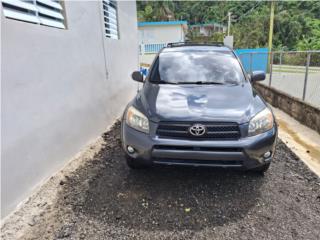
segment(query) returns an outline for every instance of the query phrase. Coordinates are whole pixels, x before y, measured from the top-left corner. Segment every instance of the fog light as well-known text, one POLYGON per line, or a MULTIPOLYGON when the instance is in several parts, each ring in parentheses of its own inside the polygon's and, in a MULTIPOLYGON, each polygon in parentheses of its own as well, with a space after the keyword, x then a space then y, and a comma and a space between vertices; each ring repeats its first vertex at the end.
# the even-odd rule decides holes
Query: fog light
POLYGON ((271 156, 271 152, 269 151, 265 153, 264 153, 263 157, 265 158, 269 158, 271 156))
POLYGON ((134 153, 135 151, 135 149, 131 146, 127 146, 127 149, 129 153, 134 153))

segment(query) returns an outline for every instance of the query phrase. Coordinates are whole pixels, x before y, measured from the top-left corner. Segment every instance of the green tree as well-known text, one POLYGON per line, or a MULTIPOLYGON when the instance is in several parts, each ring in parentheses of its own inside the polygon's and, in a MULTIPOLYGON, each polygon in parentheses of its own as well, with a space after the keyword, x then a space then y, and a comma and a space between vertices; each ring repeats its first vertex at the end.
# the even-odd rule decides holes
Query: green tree
MULTIPOLYGON (((194 24, 215 22, 227 25, 227 14, 230 10, 236 17, 236 22, 232 23, 231 33, 234 35, 235 45, 236 48, 247 48, 266 47, 268 40, 269 21, 270 13, 270 2, 260 1, 158 1, 138 1, 137 4, 139 21, 157 21, 180 20, 187 20, 189 24, 194 24)), ((319 35, 320 28, 319 24, 320 16, 320 1, 277 1, 276 6, 274 26, 273 49, 283 50, 312 49, 319 49, 320 36, 319 35)), ((203 38, 192 38, 195 34, 189 31, 189 36, 194 40, 203 41, 203 38)), ((214 35, 211 39, 204 39, 210 41, 217 39, 221 39, 221 36, 214 35)))
POLYGON ((297 45, 297 49, 300 50, 320 49, 320 19, 308 19, 307 21, 307 25, 310 30, 308 33, 308 34, 303 35, 302 39, 298 41, 297 45))

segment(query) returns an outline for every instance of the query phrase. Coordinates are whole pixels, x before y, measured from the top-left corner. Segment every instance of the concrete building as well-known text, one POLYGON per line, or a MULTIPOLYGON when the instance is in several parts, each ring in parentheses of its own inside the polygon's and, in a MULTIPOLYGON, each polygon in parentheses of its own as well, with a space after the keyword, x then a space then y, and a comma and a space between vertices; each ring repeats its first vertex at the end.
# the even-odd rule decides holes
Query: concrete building
POLYGON ((187 29, 187 21, 165 21, 161 22, 139 22, 138 24, 139 36, 139 44, 156 44, 174 42, 181 42, 185 40, 185 37, 187 29))
POLYGON ((1 218, 5 217, 22 201, 27 198, 38 185, 57 171, 88 143, 96 138, 121 115, 127 102, 132 98, 137 88, 130 76, 131 72, 138 69, 138 37, 135 1, 63 1, 39 0, 31 2, 2 0, 1 19, 1 60, 1 99, 2 103, 1 124, 2 131, 1 156, 1 218))

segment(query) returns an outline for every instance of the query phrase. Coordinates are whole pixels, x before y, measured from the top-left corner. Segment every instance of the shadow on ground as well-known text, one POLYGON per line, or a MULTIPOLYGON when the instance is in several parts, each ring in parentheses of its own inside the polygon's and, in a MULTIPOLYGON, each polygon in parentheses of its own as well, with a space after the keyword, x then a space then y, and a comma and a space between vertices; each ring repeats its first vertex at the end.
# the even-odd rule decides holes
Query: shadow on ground
POLYGON ((120 226, 130 229, 153 230, 181 230, 185 229, 198 230, 207 227, 219 226, 244 217, 249 210, 255 205, 260 194, 259 190, 264 181, 263 177, 255 174, 222 169, 182 167, 154 167, 142 170, 131 170, 126 166, 124 156, 120 148, 119 137, 118 127, 114 134, 105 136, 108 144, 96 157, 105 163, 106 167, 88 174, 94 175, 89 183, 83 204, 75 207, 74 211, 80 211, 89 218, 111 225, 120 226))

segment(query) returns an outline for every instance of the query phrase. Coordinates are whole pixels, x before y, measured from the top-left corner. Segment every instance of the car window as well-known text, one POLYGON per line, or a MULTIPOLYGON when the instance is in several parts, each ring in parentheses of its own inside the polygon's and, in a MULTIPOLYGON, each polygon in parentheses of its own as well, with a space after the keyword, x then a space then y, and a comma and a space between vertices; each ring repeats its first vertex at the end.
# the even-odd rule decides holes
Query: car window
POLYGON ((171 51, 173 52, 161 52, 154 66, 154 68, 150 77, 152 82, 159 82, 177 84, 199 83, 208 84, 238 84, 244 80, 244 75, 238 61, 234 55, 230 52, 206 51, 192 51, 178 52, 171 51))

